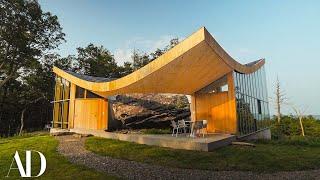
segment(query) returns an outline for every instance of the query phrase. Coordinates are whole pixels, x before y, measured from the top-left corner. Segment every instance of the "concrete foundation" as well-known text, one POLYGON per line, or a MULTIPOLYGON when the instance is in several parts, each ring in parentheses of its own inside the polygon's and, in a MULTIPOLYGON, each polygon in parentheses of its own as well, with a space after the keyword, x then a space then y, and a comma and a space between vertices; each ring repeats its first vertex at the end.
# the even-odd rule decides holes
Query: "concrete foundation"
POLYGON ((255 140, 262 139, 267 140, 271 140, 271 133, 270 128, 265 128, 267 129, 263 129, 256 132, 252 133, 251 134, 240 137, 238 137, 238 140, 245 141, 255 140))
POLYGON ((75 133, 71 132, 67 129, 55 128, 51 128, 50 130, 50 134, 51 136, 55 136, 70 135, 75 133))
POLYGON ((122 134, 118 133, 106 132, 102 130, 98 130, 76 129, 70 129, 70 132, 81 134, 91 134, 97 137, 100 137, 125 141, 141 144, 151 145, 176 149, 194 150, 201 151, 211 151, 217 148, 229 145, 236 140, 236 136, 227 134, 209 134, 204 137, 195 137, 197 138, 188 137, 185 135, 180 135, 177 137, 170 135, 172 134, 162 135, 156 135, 134 134, 122 134))

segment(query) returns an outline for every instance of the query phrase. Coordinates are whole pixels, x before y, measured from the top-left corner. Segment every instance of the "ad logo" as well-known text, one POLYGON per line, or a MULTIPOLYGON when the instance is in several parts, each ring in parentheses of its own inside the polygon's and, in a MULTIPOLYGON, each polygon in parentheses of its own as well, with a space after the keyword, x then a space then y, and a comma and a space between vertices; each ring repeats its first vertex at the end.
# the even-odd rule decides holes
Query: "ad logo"
POLYGON ((44 155, 41 152, 37 151, 33 151, 27 150, 26 153, 25 170, 24 168, 21 161, 18 151, 16 151, 10 167, 10 168, 6 177, 9 177, 10 172, 14 169, 18 169, 21 177, 38 177, 42 175, 45 172, 46 168, 46 159, 44 155), (31 152, 37 152, 40 158, 40 162, 41 168, 40 166, 40 171, 37 176, 32 176, 31 173, 31 152), (16 161, 17 167, 18 168, 12 167, 14 162, 14 161, 16 161))

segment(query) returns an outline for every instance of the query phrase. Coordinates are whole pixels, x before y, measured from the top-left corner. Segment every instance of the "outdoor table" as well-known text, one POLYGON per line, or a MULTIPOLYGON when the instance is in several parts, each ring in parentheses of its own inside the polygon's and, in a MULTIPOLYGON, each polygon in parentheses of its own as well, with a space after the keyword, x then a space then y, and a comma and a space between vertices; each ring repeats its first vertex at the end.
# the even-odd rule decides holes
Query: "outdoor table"
POLYGON ((201 122, 203 125, 203 120, 197 120, 195 121, 190 121, 190 125, 191 129, 190 137, 195 137, 195 131, 201 128, 196 128, 195 126, 196 122, 201 122))

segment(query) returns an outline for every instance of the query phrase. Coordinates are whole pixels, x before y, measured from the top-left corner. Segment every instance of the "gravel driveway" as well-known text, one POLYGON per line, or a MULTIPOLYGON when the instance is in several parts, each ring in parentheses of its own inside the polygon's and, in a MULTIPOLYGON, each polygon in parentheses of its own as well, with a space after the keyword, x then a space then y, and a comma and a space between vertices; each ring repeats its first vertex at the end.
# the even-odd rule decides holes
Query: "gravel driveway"
POLYGON ((86 167, 92 168, 105 173, 127 179, 176 179, 247 179, 273 179, 271 180, 282 179, 320 179, 320 170, 287 172, 280 172, 269 174, 262 174, 253 172, 231 171, 212 171, 188 169, 183 169, 166 167, 119 159, 98 155, 86 150, 84 146, 85 138, 80 138, 70 135, 66 136, 58 136, 56 137, 59 141, 58 151, 73 163, 88 166, 86 167))

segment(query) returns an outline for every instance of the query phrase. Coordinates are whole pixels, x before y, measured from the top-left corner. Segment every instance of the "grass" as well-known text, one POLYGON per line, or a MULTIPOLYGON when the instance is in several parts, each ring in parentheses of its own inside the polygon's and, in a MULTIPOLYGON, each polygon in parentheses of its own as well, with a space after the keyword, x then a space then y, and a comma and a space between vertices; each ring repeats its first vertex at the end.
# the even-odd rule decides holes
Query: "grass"
POLYGON ((173 167, 196 169, 202 169, 219 171, 224 170, 235 170, 248 171, 267 172, 286 171, 303 170, 316 169, 320 168, 320 140, 300 139, 299 138, 295 139, 278 141, 260 141, 255 143, 257 147, 229 146, 215 150, 214 152, 202 152, 183 150, 177 150, 153 146, 144 145, 121 141, 94 137, 89 137, 86 142, 86 148, 95 153, 106 156, 110 156, 116 158, 173 167))
MULTIPOLYGON (((33 134, 31 135, 27 134, 26 136, 18 137, 4 138, 0 138, 0 179, 4 179, 7 174, 11 164, 15 151, 18 151, 22 162, 23 166, 25 166, 25 150, 34 150, 42 152, 46 156, 47 166, 45 173, 39 179, 117 179, 113 177, 103 174, 91 169, 85 168, 87 167, 72 164, 67 161, 63 156, 58 154, 56 150, 58 142, 55 138, 50 136, 41 134, 37 135, 33 134)), ((32 175, 37 175, 39 171, 40 167, 40 161, 37 155, 32 153, 32 175)), ((10 174, 8 179, 18 179, 20 175, 18 170, 12 170, 10 174)), ((13 167, 16 167, 16 163, 14 163, 13 167)))

